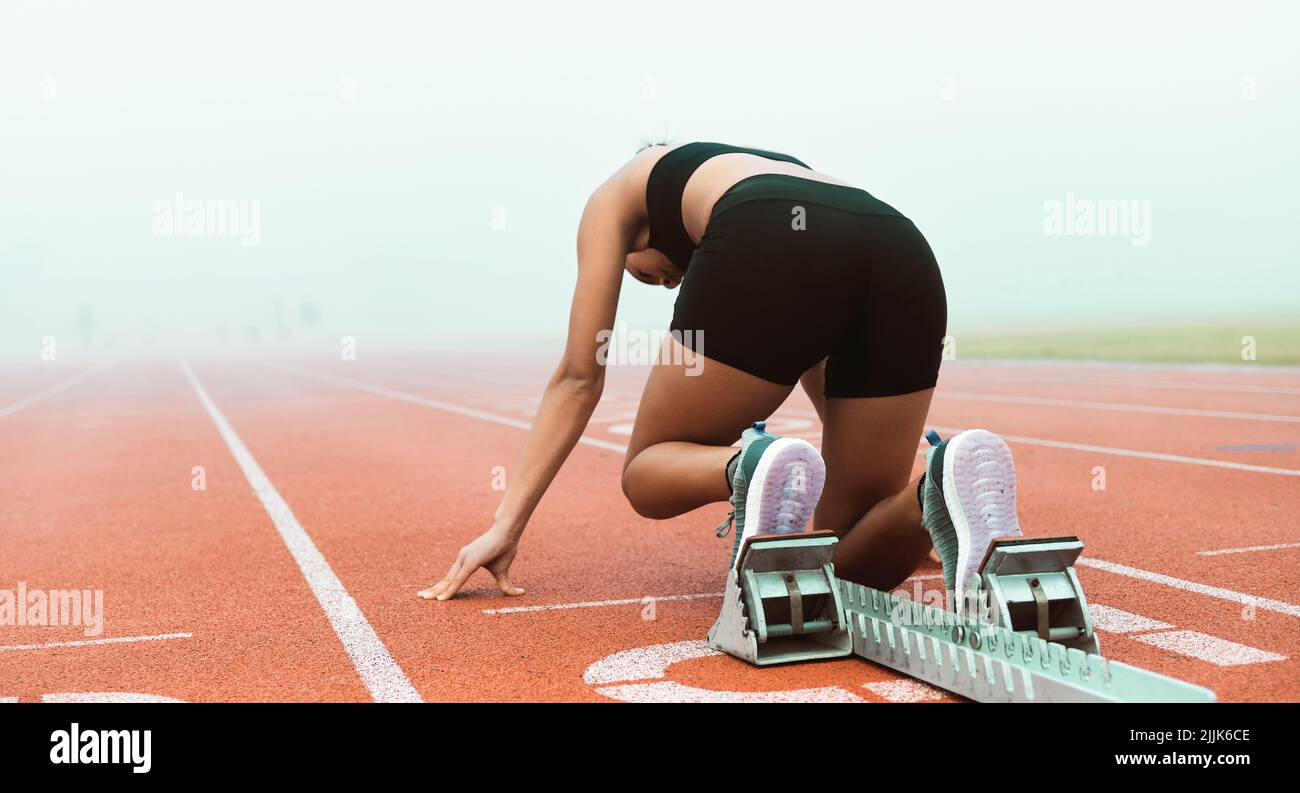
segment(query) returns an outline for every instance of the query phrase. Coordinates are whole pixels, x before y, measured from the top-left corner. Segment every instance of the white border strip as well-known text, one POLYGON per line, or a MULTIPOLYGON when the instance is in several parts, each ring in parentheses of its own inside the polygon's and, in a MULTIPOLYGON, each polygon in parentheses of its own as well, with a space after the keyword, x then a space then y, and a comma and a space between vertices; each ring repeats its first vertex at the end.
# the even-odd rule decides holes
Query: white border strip
POLYGON ((246 447, 214 403, 188 364, 183 359, 178 361, 191 385, 272 521, 326 615, 364 684, 376 702, 422 702, 420 696, 405 673, 395 661, 342 583, 246 447))
POLYGON ((5 418, 64 390, 74 385, 95 372, 106 367, 108 363, 101 363, 90 367, 77 374, 25 398, 6 406, 0 408, 0 419, 5 418))
POLYGON ((175 639, 183 639, 192 638, 192 634, 186 633, 169 633, 166 634, 124 637, 117 637, 100 639, 57 642, 38 644, 0 646, 0 652, 49 649, 54 648, 93 646, 142 642, 175 639))

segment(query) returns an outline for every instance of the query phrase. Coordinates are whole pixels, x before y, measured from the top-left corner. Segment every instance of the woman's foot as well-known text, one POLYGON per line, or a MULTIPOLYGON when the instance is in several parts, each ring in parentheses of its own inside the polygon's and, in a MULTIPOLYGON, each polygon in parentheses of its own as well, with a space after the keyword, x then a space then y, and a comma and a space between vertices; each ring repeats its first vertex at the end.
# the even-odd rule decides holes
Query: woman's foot
POLYGON ((779 437, 766 432, 764 422, 759 421, 742 433, 742 447, 731 472, 733 510, 725 523, 718 527, 717 536, 724 537, 733 520, 736 524, 731 566, 735 567, 740 549, 745 539, 756 534, 790 533, 803 532, 818 503, 825 480, 825 465, 818 450, 805 440, 779 437))
POLYGON ((956 610, 964 609, 968 589, 979 589, 978 582, 972 583, 991 543, 997 538, 1021 535, 1016 512, 1015 468, 1011 452, 1001 437, 982 429, 971 429, 942 442, 933 430, 928 436, 933 446, 927 451, 925 477, 921 486, 922 522, 932 538, 935 550, 943 566, 947 591, 954 594, 956 610))

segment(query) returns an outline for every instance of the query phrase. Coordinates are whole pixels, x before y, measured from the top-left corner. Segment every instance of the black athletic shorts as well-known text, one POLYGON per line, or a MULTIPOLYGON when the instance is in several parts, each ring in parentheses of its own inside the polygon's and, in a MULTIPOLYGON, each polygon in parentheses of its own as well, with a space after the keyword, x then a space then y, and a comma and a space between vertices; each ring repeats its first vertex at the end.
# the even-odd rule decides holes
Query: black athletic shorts
POLYGON ((831 398, 875 397, 909 393, 935 387, 946 326, 946 297, 937 262, 926 240, 910 220, 863 190, 784 175, 760 175, 741 180, 718 200, 680 287, 671 327, 685 345, 704 356, 775 383, 791 385, 820 360, 827 359, 825 396, 831 398))

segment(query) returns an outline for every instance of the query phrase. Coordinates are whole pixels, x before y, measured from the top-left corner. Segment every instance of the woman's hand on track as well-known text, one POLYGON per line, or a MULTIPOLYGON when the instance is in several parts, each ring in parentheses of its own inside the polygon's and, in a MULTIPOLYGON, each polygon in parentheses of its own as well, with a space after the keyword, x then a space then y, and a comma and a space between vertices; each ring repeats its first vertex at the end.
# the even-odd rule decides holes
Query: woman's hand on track
POLYGON ((462 548, 443 580, 419 592, 418 596, 424 599, 446 600, 455 595, 470 576, 480 568, 486 569, 494 577, 501 592, 507 595, 515 596, 524 594, 525 590, 512 583, 509 577, 509 568, 517 552, 517 539, 493 528, 484 533, 462 548))

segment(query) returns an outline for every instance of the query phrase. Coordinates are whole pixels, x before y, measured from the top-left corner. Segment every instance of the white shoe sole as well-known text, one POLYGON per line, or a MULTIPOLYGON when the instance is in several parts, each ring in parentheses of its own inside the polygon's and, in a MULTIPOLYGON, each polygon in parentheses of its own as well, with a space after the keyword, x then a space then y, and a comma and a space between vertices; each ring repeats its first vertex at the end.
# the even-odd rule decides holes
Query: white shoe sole
POLYGON ((1001 537, 1021 535, 1016 509, 1016 485, 1014 461, 1010 450, 1002 439, 993 433, 980 429, 961 432, 950 441, 945 451, 943 463, 943 481, 944 499, 958 539, 957 575, 955 589, 957 610, 964 609, 967 584, 977 572, 992 541, 1001 537))
MULTIPOLYGON (((745 528, 739 543, 742 548, 745 540, 754 535, 775 533, 783 525, 793 528, 780 533, 799 533, 805 529, 819 501, 825 483, 825 464, 818 450, 807 441, 795 438, 780 438, 772 443, 761 457, 748 487, 745 511, 745 528)), ((739 564, 740 556, 738 552, 735 562, 739 564)))

